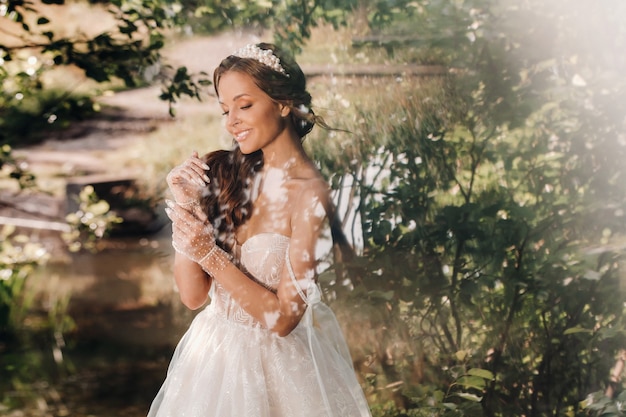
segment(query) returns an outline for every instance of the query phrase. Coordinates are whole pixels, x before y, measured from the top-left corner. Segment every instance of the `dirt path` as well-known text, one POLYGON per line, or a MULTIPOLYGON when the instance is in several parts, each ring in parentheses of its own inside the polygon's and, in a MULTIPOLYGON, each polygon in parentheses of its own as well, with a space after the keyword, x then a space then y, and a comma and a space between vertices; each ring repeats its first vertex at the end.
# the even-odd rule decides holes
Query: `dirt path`
MULTIPOLYGON (((72 172, 103 173, 107 172, 104 154, 116 152, 132 141, 159 128, 161 124, 170 120, 167 103, 159 99, 160 85, 124 91, 98 98, 105 108, 99 116, 93 119, 74 123, 69 129, 51 134, 49 138, 40 144, 23 149, 16 150, 14 154, 26 161, 34 172, 42 171, 48 173, 57 171, 65 175, 72 172)), ((185 66, 193 73, 204 71, 210 74, 222 58, 246 43, 258 41, 258 36, 247 33, 228 32, 216 36, 192 38, 172 41, 163 51, 164 61, 174 67, 185 66)), ((183 119, 192 114, 210 111, 216 107, 196 100, 184 99, 177 106, 177 118, 183 119)))

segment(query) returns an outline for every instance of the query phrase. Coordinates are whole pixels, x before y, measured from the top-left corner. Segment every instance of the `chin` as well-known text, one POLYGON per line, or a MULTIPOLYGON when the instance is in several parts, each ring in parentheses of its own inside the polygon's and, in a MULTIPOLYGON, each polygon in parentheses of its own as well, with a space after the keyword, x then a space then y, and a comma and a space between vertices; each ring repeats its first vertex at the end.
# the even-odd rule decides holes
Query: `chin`
POLYGON ((259 149, 255 147, 246 146, 245 144, 237 144, 237 145, 242 153, 246 155, 251 154, 257 151, 259 149))

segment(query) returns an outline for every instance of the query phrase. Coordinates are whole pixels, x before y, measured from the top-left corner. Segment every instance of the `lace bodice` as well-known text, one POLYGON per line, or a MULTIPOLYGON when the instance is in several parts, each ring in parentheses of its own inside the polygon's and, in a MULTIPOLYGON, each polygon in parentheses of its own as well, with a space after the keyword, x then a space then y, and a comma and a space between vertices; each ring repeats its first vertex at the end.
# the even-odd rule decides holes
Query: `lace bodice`
MULTIPOLYGON (((238 248, 241 269, 268 289, 275 291, 278 285, 285 262, 290 239, 289 237, 276 233, 262 233, 251 237, 238 248)), ((216 309, 219 314, 228 319, 238 323, 255 327, 261 327, 261 324, 236 303, 218 282, 214 280, 210 292, 211 308, 216 309)))
MULTIPOLYGON (((334 314, 320 299, 319 287, 311 282, 306 289, 298 288, 307 307, 298 326, 286 336, 282 337, 266 329, 237 304, 217 281, 213 280, 210 305, 197 315, 174 352, 166 380, 151 406, 148 417, 211 416, 283 417, 371 417, 363 392, 355 376, 348 348, 334 314)), ((295 282, 295 277, 289 261, 290 238, 276 233, 262 233, 251 238, 234 251, 243 271, 271 290, 276 290, 286 271, 295 282)))

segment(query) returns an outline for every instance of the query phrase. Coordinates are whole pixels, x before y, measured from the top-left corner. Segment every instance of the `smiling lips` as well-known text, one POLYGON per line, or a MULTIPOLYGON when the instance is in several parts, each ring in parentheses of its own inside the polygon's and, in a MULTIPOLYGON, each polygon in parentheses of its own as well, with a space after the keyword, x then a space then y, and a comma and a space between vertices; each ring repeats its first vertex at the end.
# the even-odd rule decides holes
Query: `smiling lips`
POLYGON ((250 130, 243 130, 245 131, 236 132, 238 133, 234 134, 234 139, 238 142, 243 141, 247 136, 250 130))

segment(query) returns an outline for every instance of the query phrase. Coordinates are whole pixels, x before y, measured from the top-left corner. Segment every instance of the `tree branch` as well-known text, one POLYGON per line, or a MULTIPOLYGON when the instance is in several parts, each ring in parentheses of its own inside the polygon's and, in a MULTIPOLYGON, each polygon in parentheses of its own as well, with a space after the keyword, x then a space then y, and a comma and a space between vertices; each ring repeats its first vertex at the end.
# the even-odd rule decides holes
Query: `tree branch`
POLYGON ((609 383, 605 392, 605 395, 612 399, 616 392, 616 388, 619 383, 620 382, 625 369, 626 355, 626 349, 621 349, 618 354, 616 361, 609 378, 609 383))

